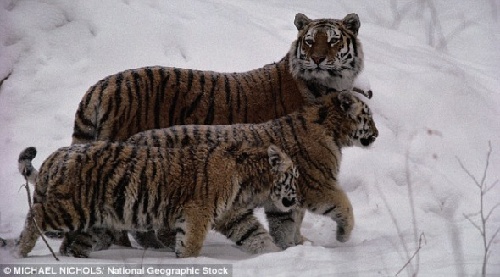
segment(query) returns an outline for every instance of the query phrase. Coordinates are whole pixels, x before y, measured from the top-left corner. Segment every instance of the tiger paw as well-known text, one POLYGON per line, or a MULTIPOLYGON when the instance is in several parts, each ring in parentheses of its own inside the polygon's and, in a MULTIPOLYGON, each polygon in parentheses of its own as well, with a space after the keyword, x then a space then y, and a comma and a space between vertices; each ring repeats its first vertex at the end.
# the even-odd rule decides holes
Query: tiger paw
POLYGON ((312 241, 306 237, 302 235, 301 234, 299 238, 296 238, 296 245, 299 245, 312 244, 312 241))
POLYGON ((293 241, 280 241, 275 244, 283 250, 288 249, 286 248, 292 247, 297 245, 299 244, 297 244, 293 241))
POLYGON ((265 253, 278 252, 282 251, 282 249, 271 242, 272 243, 267 243, 260 249, 259 249, 258 253, 265 253))
POLYGON ((59 251, 60 255, 63 256, 68 256, 78 258, 88 258, 91 252, 91 250, 86 248, 70 247, 61 247, 59 251))
POLYGON ((27 253, 24 253, 17 248, 19 247, 16 247, 11 253, 13 257, 19 259, 27 257, 27 253))
POLYGON ((61 256, 68 256, 78 258, 88 258, 90 253, 92 252, 92 247, 91 243, 88 243, 88 241, 81 240, 81 241, 76 239, 74 240, 70 239, 67 237, 65 237, 59 249, 59 252, 61 256))
POLYGON ((257 254, 273 252, 278 252, 282 250, 282 248, 278 247, 273 241, 271 237, 267 237, 257 236, 258 237, 248 239, 244 242, 242 244, 238 244, 240 249, 248 253, 253 254, 257 254))
POLYGON ((339 227, 341 226, 337 227, 336 236, 336 240, 340 242, 345 242, 349 240, 350 238, 351 232, 346 231, 344 227, 339 227))

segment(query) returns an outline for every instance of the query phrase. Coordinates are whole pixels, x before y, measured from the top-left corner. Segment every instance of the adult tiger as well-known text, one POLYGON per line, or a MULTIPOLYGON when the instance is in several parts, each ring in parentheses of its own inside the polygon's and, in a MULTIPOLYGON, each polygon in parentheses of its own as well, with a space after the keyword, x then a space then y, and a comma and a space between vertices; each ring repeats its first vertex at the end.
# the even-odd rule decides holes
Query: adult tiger
POLYGON ((363 49, 357 37, 360 22, 357 14, 349 14, 343 19, 320 19, 312 20, 299 12, 294 19, 299 34, 287 54, 279 62, 266 65, 261 68, 241 73, 224 73, 156 66, 127 70, 104 78, 91 87, 83 97, 76 112, 72 143, 86 143, 98 140, 124 140, 138 132, 150 129, 162 128, 182 124, 213 124, 258 123, 285 115, 302 106, 305 101, 319 97, 332 91, 351 90, 355 79, 363 68, 363 49))
MULTIPOLYGON (((356 77, 363 69, 363 53, 362 46, 357 37, 360 24, 357 14, 349 14, 342 19, 311 19, 300 13, 295 16, 294 23, 298 30, 297 39, 293 41, 289 51, 279 62, 266 65, 261 68, 241 73, 224 73, 156 66, 127 70, 107 77, 99 81, 86 92, 76 112, 72 140, 72 144, 87 143, 98 140, 124 140, 141 131, 183 124, 209 124, 260 123, 286 115, 298 109, 308 102, 331 92, 350 90, 356 77)), ((125 235, 119 244, 130 245, 125 235)), ((147 240, 138 242, 143 246, 158 246, 144 244, 147 240)), ((301 221, 304 214, 300 214, 296 220, 301 221)), ((371 97, 371 91, 364 94, 371 97)))

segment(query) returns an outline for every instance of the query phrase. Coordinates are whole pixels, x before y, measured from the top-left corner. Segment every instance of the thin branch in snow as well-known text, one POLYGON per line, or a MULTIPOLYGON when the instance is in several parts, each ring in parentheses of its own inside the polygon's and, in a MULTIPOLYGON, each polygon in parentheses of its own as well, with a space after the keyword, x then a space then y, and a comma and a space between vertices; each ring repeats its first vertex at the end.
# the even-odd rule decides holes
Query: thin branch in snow
MULTIPOLYGON (((421 233, 419 239, 418 246, 416 250, 413 254, 409 259, 405 265, 396 273, 396 276, 398 276, 411 262, 413 258, 415 258, 419 252, 422 247, 422 240, 426 245, 425 234, 423 233, 421 233)), ((417 275, 417 272, 416 272, 412 275, 415 276, 417 275)))
POLYGON ((474 182, 477 187, 480 188, 480 184, 477 180, 474 175, 472 175, 464 165, 461 160, 457 157, 456 158, 460 166, 464 171, 474 182))
POLYGON ((485 218, 486 222, 492 214, 494 210, 498 208, 499 206, 500 208, 500 203, 497 203, 488 213, 485 218))
POLYGON ((482 233, 481 227, 470 218, 471 217, 465 214, 463 214, 463 215, 478 231, 482 233))
POLYGON ((479 212, 472 216, 479 216, 479 223, 476 223, 473 219, 472 221, 471 215, 464 215, 465 218, 480 232, 484 251, 483 256, 482 272, 482 276, 486 276, 488 260, 491 254, 491 247, 492 243, 498 235, 500 231, 499 227, 492 236, 488 240, 487 231, 487 226, 489 222, 490 217, 497 208, 500 207, 500 202, 495 205, 488 211, 485 210, 485 195, 498 183, 498 179, 490 186, 486 185, 486 181, 489 168, 490 160, 492 149, 491 141, 488 142, 489 149, 486 155, 486 161, 484 169, 480 181, 467 169, 460 159, 457 158, 459 164, 462 169, 473 181, 475 186, 479 188, 480 194, 480 205, 479 212))
MULTIPOLYGON (((377 181, 375 186, 378 191, 381 198, 384 203, 385 206, 388 211, 389 215, 394 226, 395 226, 398 237, 401 242, 404 251, 405 251, 407 261, 409 259, 410 259, 408 246, 403 236, 403 233, 399 226, 398 222, 389 204, 385 195, 381 190, 377 181)), ((414 266, 410 265, 410 268, 413 272, 413 267, 414 266)))
POLYGON ((446 49, 447 45, 450 41, 456 37, 466 29, 471 26, 475 24, 476 24, 476 22, 471 20, 466 20, 459 25, 455 27, 453 31, 449 34, 447 36, 443 36, 443 37, 436 46, 436 49, 441 50, 442 50, 446 49))
MULTIPOLYGON (((415 134, 412 134, 410 141, 410 145, 407 150, 405 154, 405 172, 407 184, 408 192, 408 196, 410 207, 411 214, 412 218, 412 223, 415 243, 417 241, 418 235, 419 230, 418 232, 417 220, 416 216, 415 205, 413 189, 413 184, 411 176, 410 163, 410 151, 411 141, 413 141, 415 134)), ((416 260, 416 269, 414 273, 417 274, 419 270, 420 259, 418 254, 416 260)))
POLYGON ((484 189, 484 193, 486 193, 493 188, 499 183, 499 180, 496 180, 491 186, 487 187, 484 189))
MULTIPOLYGON (((491 244, 499 233, 500 232, 500 228, 499 227, 489 241, 487 245, 487 248, 490 249, 491 244)), ((491 254, 491 251, 489 251, 488 256, 491 254)))

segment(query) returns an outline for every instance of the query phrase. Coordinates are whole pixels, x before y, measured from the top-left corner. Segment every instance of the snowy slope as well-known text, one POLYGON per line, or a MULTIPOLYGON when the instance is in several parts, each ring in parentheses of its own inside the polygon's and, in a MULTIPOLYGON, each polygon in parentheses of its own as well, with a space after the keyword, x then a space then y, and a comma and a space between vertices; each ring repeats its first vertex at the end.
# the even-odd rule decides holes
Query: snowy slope
MULTIPOLYGON (((352 1, 216 1, 116 1, 17 1, 1 0, 0 5, 0 79, 4 80, 0 88, 0 237, 10 240, 16 238, 22 229, 27 211, 26 194, 18 188, 24 181, 17 172, 17 156, 25 146, 37 146, 39 153, 33 164, 39 166, 45 157, 59 147, 69 145, 76 107, 87 88, 103 77, 125 69, 151 65, 161 65, 232 72, 249 70, 281 59, 297 35, 293 20, 298 11, 313 18, 326 17, 341 18, 352 12, 358 13, 362 22, 360 36, 365 52, 365 69, 362 82, 371 86, 375 96, 368 102, 374 111, 380 137, 371 149, 345 149, 340 179, 353 204, 357 224, 351 240, 343 244, 335 241, 335 224, 325 217, 307 214, 301 231, 313 242, 278 253, 251 255, 241 252, 222 236, 211 231, 200 258, 176 260, 173 253, 138 249, 115 248, 93 254, 91 259, 75 262, 110 263, 231 263, 234 268, 234 276, 309 276, 394 276, 407 262, 421 243, 419 253, 399 275, 443 276, 480 275, 483 251, 480 233, 464 216, 480 210, 479 191, 457 160, 480 180, 484 171, 489 140, 492 148, 485 184, 490 185, 500 178, 500 32, 499 1, 352 1)), ((41 240, 28 259, 16 260, 7 249, 0 249, 0 263, 45 263, 54 261, 41 240)), ((500 275, 500 235, 492 242, 488 273, 500 275)), ((485 211, 500 203, 500 185, 485 194, 485 211)), ((489 217, 486 234, 490 237, 500 226, 500 208, 489 217)), ((73 263, 76 259, 62 257, 64 263, 73 263)), ((51 246, 57 250, 59 242, 51 239, 51 246)))

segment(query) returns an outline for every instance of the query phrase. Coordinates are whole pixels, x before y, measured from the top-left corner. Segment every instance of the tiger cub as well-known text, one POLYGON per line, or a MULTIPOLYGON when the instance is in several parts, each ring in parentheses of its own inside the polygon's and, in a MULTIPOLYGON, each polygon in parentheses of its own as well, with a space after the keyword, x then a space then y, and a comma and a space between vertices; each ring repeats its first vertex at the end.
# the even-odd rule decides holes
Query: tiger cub
MULTIPOLYGON (((341 160, 341 148, 348 146, 370 146, 379 134, 368 105, 349 92, 331 94, 318 99, 317 103, 305 106, 292 114, 260 124, 212 125, 187 125, 141 132, 131 137, 128 141, 133 144, 160 147, 184 147, 194 144, 222 145, 236 141, 244 141, 262 147, 274 144, 280 146, 300 169, 300 176, 298 180, 298 191, 302 201, 302 206, 311 212, 329 217, 337 223, 336 239, 343 242, 349 239, 354 223, 352 206, 347 196, 336 182, 341 160)), ((303 238, 300 229, 305 209, 296 209, 286 212, 268 203, 264 206, 269 225, 269 231, 277 245, 283 248, 303 243, 303 238)), ((228 217, 223 224, 216 224, 215 229, 228 236, 243 225, 237 217, 228 217)), ((167 232, 163 229, 159 238, 165 244, 171 243, 167 232)), ((262 230, 255 229, 255 233, 259 234, 262 230)))
MULTIPOLYGON (((113 75, 108 76, 91 87, 83 97, 76 112, 72 140, 73 144, 90 142, 98 140, 124 140, 141 131, 185 124, 209 124, 258 123, 283 116, 301 107, 304 103, 334 91, 351 90, 356 78, 363 68, 364 57, 362 46, 358 39, 358 33, 360 22, 357 14, 349 14, 342 19, 311 19, 300 13, 295 16, 294 23, 298 30, 297 39, 293 41, 287 54, 277 63, 269 64, 254 70, 238 73, 228 73, 157 66, 126 70, 113 75)), ((358 91, 370 96, 371 92, 358 91)))
MULTIPOLYGON (((38 227, 43 231, 51 230, 72 231, 84 238, 90 239, 86 231, 95 227, 118 230, 156 230, 164 228, 175 230, 175 253, 177 257, 191 257, 199 255, 205 236, 212 225, 229 212, 234 215, 241 211, 239 217, 244 218, 246 210, 233 208, 241 208, 240 202, 261 204, 270 201, 283 212, 288 211, 297 205, 296 184, 297 170, 290 158, 276 146, 250 147, 239 144, 220 146, 193 146, 171 149, 139 146, 118 142, 95 142, 97 143, 75 145, 57 150, 44 161, 38 173, 30 163, 37 153, 34 147, 28 148, 19 155, 19 170, 29 181, 36 183, 32 209, 27 216, 25 227, 20 237, 17 254, 25 258, 35 245, 39 234, 32 217, 36 219, 38 227)), ((267 232, 260 234, 247 250, 253 253, 279 250, 267 232)), ((86 248, 73 249, 72 256, 87 257, 92 250, 91 240, 86 248)), ((250 228, 263 228, 256 220, 250 228)), ((233 236, 245 236, 246 229, 241 229, 242 233, 233 236)))

